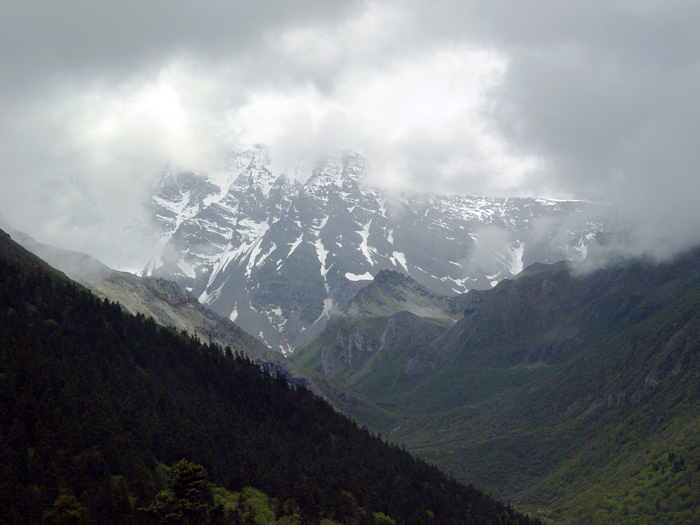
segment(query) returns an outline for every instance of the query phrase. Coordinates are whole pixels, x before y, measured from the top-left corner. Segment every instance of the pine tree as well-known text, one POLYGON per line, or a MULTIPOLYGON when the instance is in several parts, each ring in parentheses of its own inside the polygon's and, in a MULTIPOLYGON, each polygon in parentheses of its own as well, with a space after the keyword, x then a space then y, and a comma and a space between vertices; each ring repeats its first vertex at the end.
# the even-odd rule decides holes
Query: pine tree
POLYGON ((71 494, 60 494, 54 502, 52 509, 44 512, 43 521, 45 525, 80 525, 88 522, 87 511, 83 505, 71 494))
POLYGON ((169 490, 160 492, 149 507, 141 510, 148 518, 156 523, 166 525, 200 525, 222 523, 223 519, 223 508, 214 505, 207 484, 207 471, 200 465, 183 459, 173 466, 168 484, 169 490))

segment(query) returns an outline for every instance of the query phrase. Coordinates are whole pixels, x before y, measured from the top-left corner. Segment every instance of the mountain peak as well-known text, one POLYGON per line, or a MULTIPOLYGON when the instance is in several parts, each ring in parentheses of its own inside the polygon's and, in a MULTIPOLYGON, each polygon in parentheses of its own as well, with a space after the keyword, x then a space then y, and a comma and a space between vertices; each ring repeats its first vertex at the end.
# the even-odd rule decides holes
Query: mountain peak
POLYGON ((459 316, 454 311, 449 298, 434 293, 410 277, 394 270, 382 270, 375 277, 373 281, 359 291, 351 301, 343 309, 347 314, 362 317, 390 316, 402 312, 410 312, 416 316, 434 318, 454 319, 459 316))
MULTIPOLYGON (((173 279, 220 314, 233 320, 274 348, 286 352, 303 342, 314 326, 321 327, 333 312, 350 300, 373 276, 377 277, 367 290, 384 287, 385 296, 404 294, 390 309, 378 310, 390 315, 433 293, 442 297, 458 295, 472 289, 486 289, 520 272, 523 267, 537 261, 550 262, 583 257, 596 232, 617 228, 610 218, 609 207, 587 203, 571 205, 519 198, 501 199, 415 194, 389 194, 364 185, 365 159, 357 153, 337 150, 312 163, 300 160, 279 171, 273 170, 269 148, 233 148, 222 171, 208 175, 216 191, 208 187, 185 197, 184 187, 170 195, 154 195, 156 223, 163 225, 163 241, 146 273, 173 279), (562 235, 563 224, 574 222, 581 226, 562 235), (381 273, 388 269, 399 273, 381 273)), ((421 310, 417 315, 444 316, 431 305, 428 311, 421 310)))
POLYGON ((390 270, 382 270, 378 273, 376 275, 373 282, 377 284, 396 285, 401 285, 406 284, 412 282, 416 283, 414 280, 400 272, 394 270, 390 270))
POLYGON ((307 180, 306 185, 307 190, 316 192, 333 188, 341 188, 345 190, 351 189, 352 186, 356 186, 365 173, 365 161, 363 157, 357 153, 346 151, 338 151, 318 161, 313 167, 311 177, 307 180))

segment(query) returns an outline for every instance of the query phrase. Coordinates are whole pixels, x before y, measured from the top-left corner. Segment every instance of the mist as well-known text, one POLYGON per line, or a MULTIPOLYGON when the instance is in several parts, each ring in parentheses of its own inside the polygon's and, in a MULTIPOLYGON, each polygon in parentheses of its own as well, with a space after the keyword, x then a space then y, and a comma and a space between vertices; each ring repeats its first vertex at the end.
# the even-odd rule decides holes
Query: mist
POLYGON ((166 167, 203 173, 220 168, 227 148, 240 144, 268 145, 281 172, 299 157, 312 158, 332 149, 351 149, 367 157, 369 181, 386 189, 494 196, 527 196, 583 199, 614 204, 632 225, 624 243, 609 253, 668 257, 700 241, 700 208, 693 202, 699 191, 700 81, 700 6, 689 0, 570 4, 558 4, 537 0, 517 5, 495 2, 441 0, 426 6, 382 1, 344 2, 343 6, 310 0, 289 5, 284 2, 232 3, 124 2, 115 7, 72 0, 58 5, 27 2, 4 3, 0 8, 0 52, 7 67, 0 75, 0 212, 8 223, 44 242, 93 255, 114 268, 135 270, 153 250, 145 204, 154 181, 166 167))

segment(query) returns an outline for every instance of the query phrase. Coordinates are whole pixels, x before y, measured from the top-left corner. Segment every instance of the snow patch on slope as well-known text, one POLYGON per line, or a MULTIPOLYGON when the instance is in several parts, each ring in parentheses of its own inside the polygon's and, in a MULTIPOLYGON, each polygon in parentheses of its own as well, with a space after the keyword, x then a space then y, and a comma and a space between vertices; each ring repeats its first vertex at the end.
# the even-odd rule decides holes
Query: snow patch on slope
POLYGON ((218 299, 220 295, 223 288, 229 280, 230 276, 225 279, 225 280, 217 289, 210 293, 209 294, 206 290, 199 296, 198 301, 202 304, 210 304, 218 299))
POLYGON ((370 227, 372 223, 372 218, 364 227, 359 233, 362 239, 360 246, 360 249, 366 259, 371 265, 375 264, 371 257, 371 256, 368 244, 368 240, 370 227))
POLYGON ((328 318, 333 307, 333 302, 331 298, 328 297, 324 299, 324 303, 323 310, 319 318, 320 319, 328 318))
POLYGON ((517 247, 510 249, 511 255, 511 261, 509 267, 510 271, 513 275, 517 275, 518 273, 522 272, 523 268, 523 264, 522 257, 525 249, 524 244, 520 243, 517 247))
POLYGON ((192 278, 196 278, 196 266, 187 262, 181 259, 178 263, 178 267, 183 273, 187 277, 192 278))
POLYGON ((246 266, 246 270, 245 274, 247 278, 251 277, 253 267, 256 265, 256 259, 262 250, 261 246, 263 240, 261 236, 254 245, 251 253, 250 254, 248 263, 246 266))
POLYGON ((410 275, 407 265, 406 257, 403 252, 394 251, 390 259, 394 265, 400 264, 404 269, 406 273, 410 275))
POLYGON ((290 249, 289 253, 287 257, 291 256, 292 254, 297 248, 301 243, 303 238, 303 233, 299 235, 299 236, 294 242, 290 244, 290 249))
POLYGON ((367 272, 365 274, 359 275, 350 272, 346 272, 345 275, 346 279, 352 281, 373 280, 374 278, 371 273, 367 272))
POLYGON ((325 248, 320 238, 316 240, 315 245, 318 257, 321 267, 321 274, 325 280, 328 270, 326 267, 326 260, 329 253, 325 248))
POLYGON ((237 303, 236 301, 234 304, 234 307, 229 316, 229 319, 234 323, 238 316, 237 303))

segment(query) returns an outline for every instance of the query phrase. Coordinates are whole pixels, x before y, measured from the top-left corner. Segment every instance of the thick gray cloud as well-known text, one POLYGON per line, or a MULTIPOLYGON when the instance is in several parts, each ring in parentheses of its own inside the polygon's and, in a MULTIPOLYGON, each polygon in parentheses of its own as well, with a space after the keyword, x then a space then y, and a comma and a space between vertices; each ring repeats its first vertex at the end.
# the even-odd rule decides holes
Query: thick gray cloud
POLYGON ((700 242, 700 214, 694 202, 700 190, 700 149, 696 147, 700 123, 700 33, 696 30, 700 15, 700 5, 689 1, 587 2, 574 9, 566 3, 537 2, 546 14, 540 20, 523 12, 494 17, 494 30, 512 58, 501 92, 501 128, 508 140, 525 148, 546 160, 542 176, 529 180, 530 190, 545 194, 548 188, 560 188, 583 198, 616 202, 639 224, 637 248, 660 254, 691 242, 700 242))
POLYGON ((167 163, 202 171, 215 167, 223 148, 234 142, 266 142, 275 148, 280 166, 292 157, 338 147, 355 149, 367 155, 375 182, 390 186, 492 195, 529 195, 582 198, 616 202, 638 223, 637 247, 663 253, 700 240, 700 208, 694 203, 700 189, 698 135, 700 104, 700 4, 691 0, 638 0, 571 2, 532 0, 523 2, 438 0, 434 2, 366 1, 153 2, 17 1, 0 2, 0 115, 0 205, 4 218, 44 240, 101 256, 113 264, 128 265, 113 254, 139 250, 141 240, 128 235, 142 219, 139 206, 154 175, 167 163))
POLYGON ((106 74, 110 69, 116 73, 129 74, 136 68, 150 68, 178 53, 194 53, 202 60, 214 59, 235 60, 237 54, 248 52, 270 34, 295 24, 331 22, 339 17, 351 16, 358 2, 325 2, 321 0, 303 0, 288 2, 276 0, 242 1, 206 0, 199 2, 180 0, 145 2, 137 0, 126 0, 118 2, 93 2, 85 0, 70 0, 55 2, 9 0, 0 3, 0 17, 2 28, 0 35, 0 55, 3 64, 12 64, 12 68, 3 68, 0 78, 4 89, 11 89, 29 79, 40 82, 48 75, 106 74))

